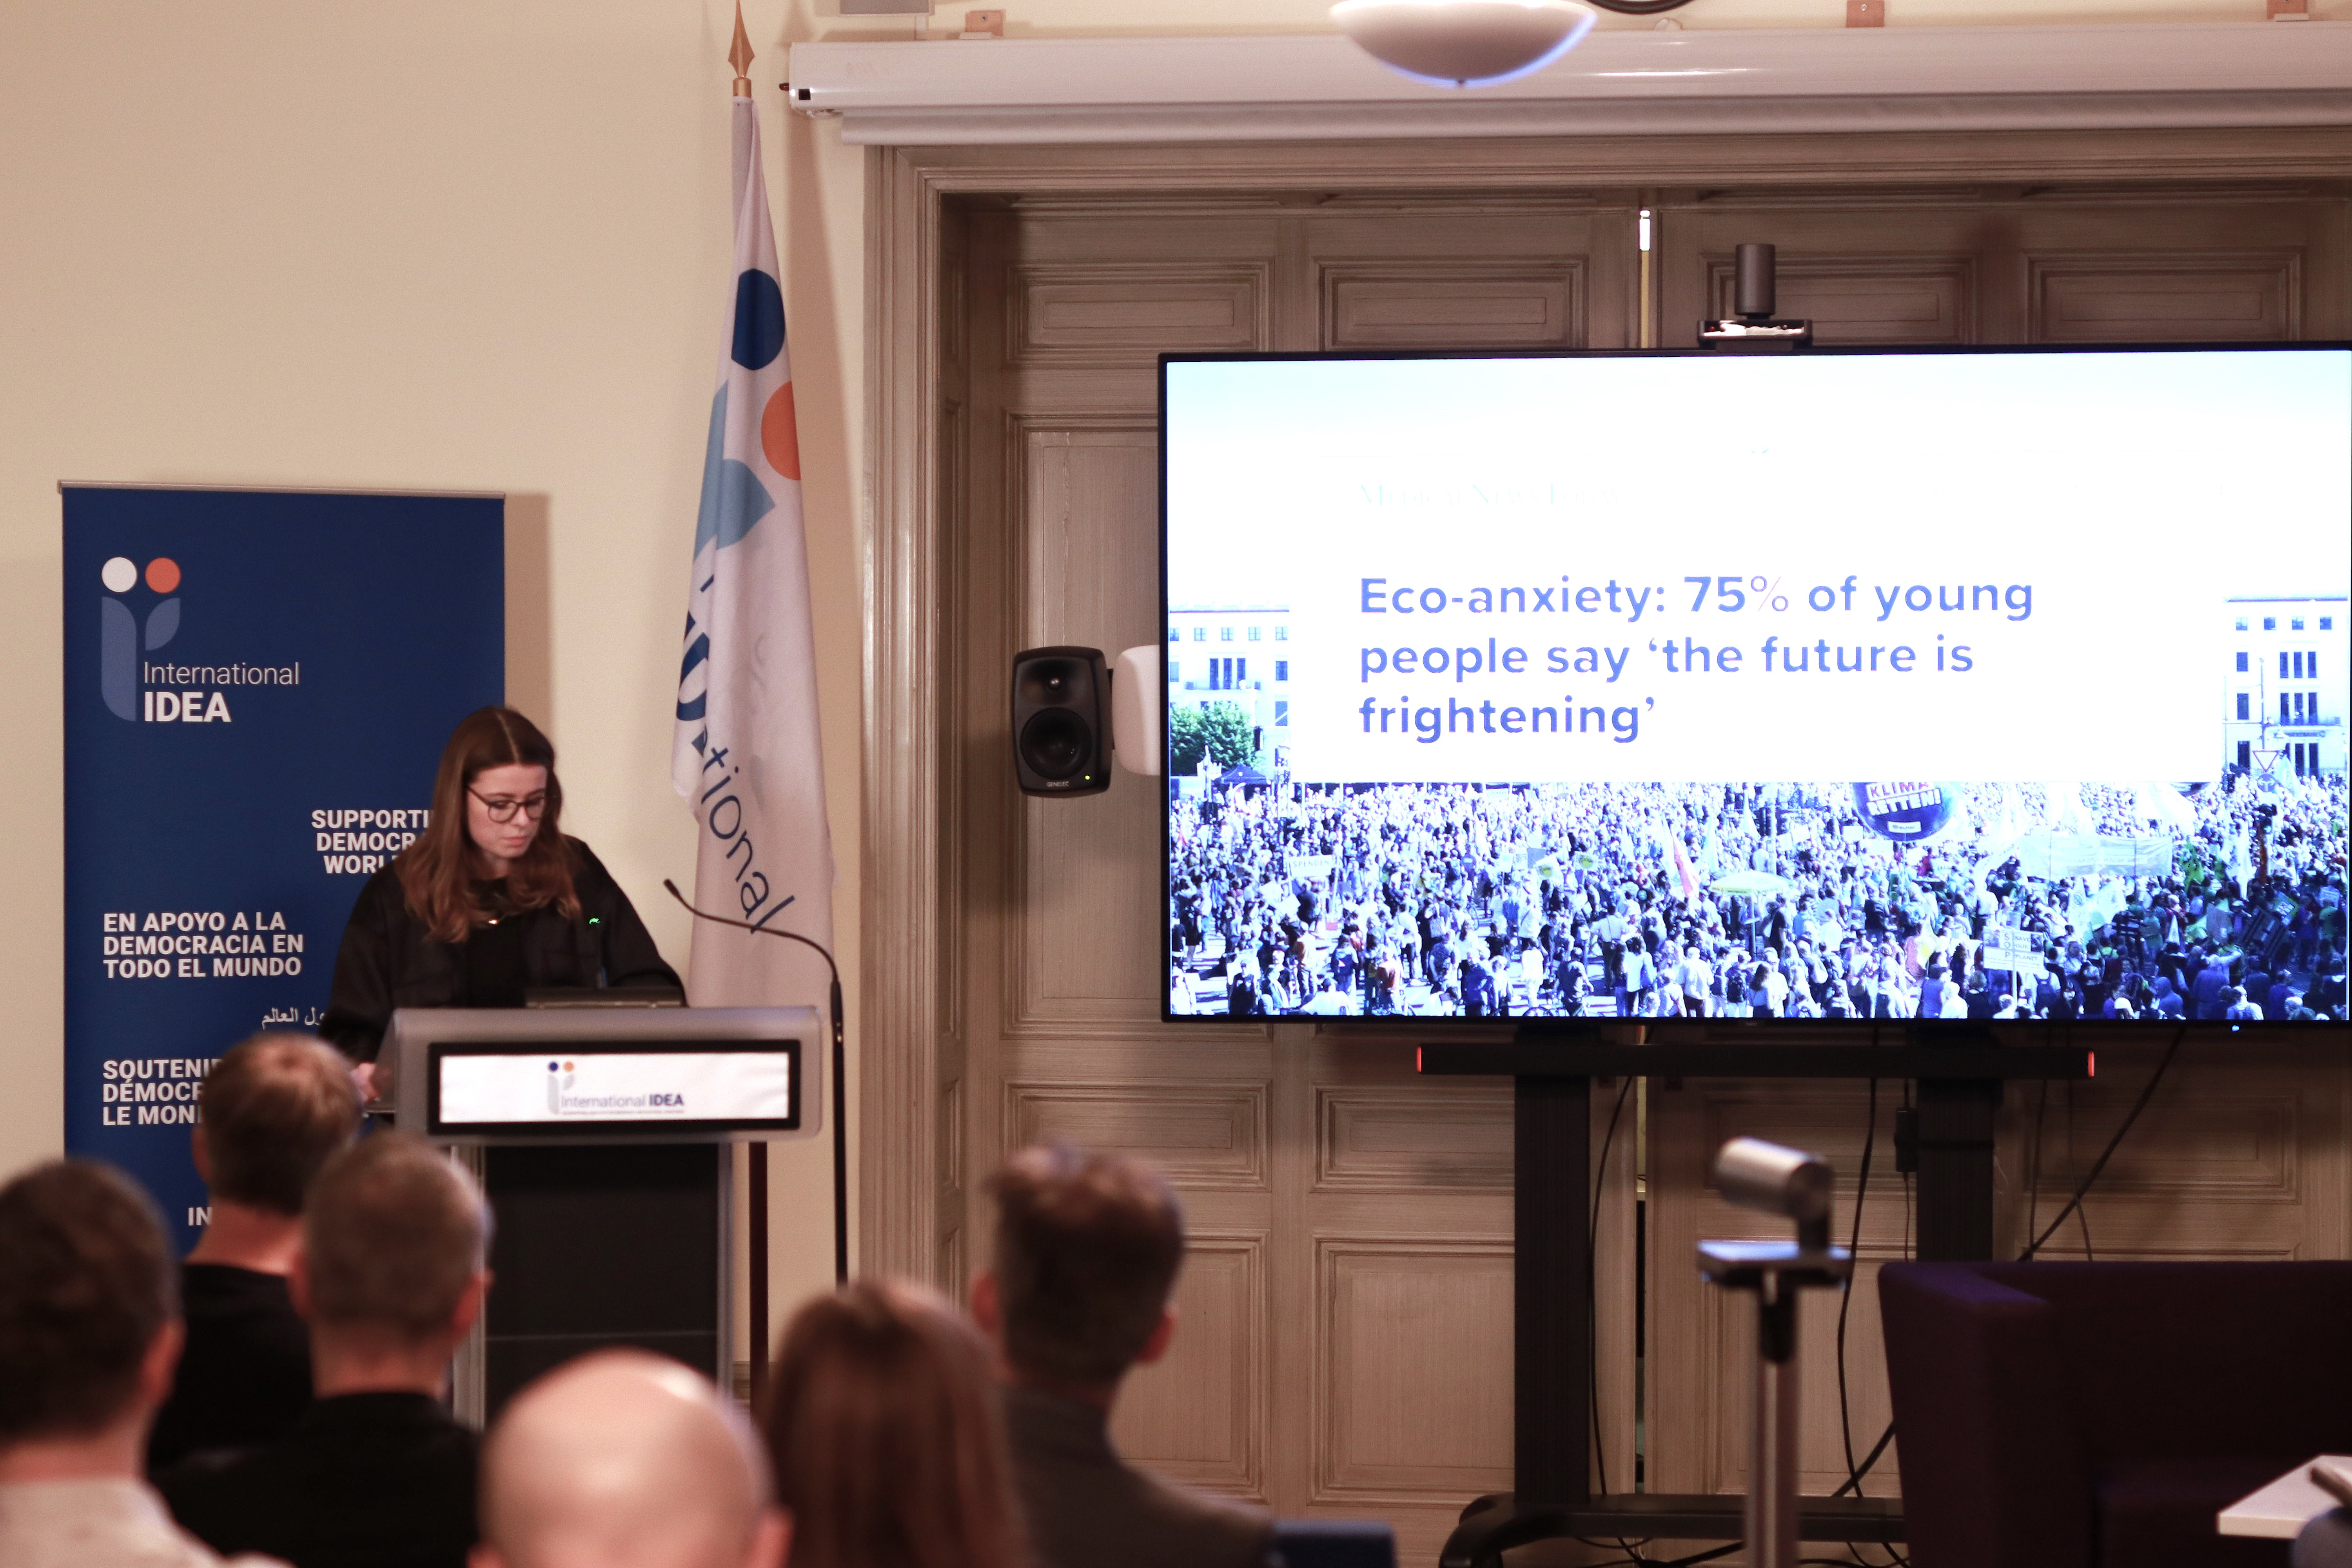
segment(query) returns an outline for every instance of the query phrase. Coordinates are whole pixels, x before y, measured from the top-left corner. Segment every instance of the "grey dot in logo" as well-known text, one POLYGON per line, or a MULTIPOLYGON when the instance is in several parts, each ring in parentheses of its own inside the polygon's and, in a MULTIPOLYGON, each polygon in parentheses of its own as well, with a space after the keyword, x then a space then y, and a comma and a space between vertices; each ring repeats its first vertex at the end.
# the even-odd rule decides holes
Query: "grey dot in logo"
POLYGON ((101 568, 101 582, 110 592, 121 593, 131 590, 138 581, 137 568, 129 558, 118 556, 108 560, 101 568))

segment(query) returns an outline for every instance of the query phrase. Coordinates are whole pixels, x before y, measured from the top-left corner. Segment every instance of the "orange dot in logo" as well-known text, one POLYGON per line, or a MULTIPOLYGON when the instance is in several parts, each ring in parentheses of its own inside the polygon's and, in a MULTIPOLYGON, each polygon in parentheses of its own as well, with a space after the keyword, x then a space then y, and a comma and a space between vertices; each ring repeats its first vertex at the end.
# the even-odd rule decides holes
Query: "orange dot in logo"
POLYGON ((574 1070, 574 1065, 572 1061, 567 1061, 563 1064, 565 1071, 570 1071, 574 1070))
POLYGON ((157 557, 147 565, 144 580, 150 589, 158 593, 167 594, 177 590, 182 581, 181 568, 169 557, 157 557))
POLYGON ((787 381, 777 389, 764 408, 761 418, 761 448, 773 470, 782 478, 797 481, 802 476, 795 416, 795 402, 792 382, 787 381))

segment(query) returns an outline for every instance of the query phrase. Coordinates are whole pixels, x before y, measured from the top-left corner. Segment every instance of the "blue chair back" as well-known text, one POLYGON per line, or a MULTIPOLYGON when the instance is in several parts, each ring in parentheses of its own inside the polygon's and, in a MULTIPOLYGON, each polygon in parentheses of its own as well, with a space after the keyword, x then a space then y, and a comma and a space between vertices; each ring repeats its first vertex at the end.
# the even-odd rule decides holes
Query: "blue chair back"
POLYGON ((1312 1520, 1277 1521, 1275 1531, 1275 1556, 1283 1568, 1396 1568, 1396 1551, 1392 1527, 1381 1521, 1312 1520))

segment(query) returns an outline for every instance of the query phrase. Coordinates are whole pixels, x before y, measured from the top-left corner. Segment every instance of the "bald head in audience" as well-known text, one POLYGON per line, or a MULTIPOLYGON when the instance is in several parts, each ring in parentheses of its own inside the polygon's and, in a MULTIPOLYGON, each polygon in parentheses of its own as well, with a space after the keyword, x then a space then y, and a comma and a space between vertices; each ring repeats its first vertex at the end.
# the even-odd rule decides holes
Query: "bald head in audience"
POLYGON ((677 1363, 641 1352, 615 1350, 584 1356, 541 1378, 507 1406, 490 1434, 483 1461, 482 1542, 473 1553, 470 1568, 779 1568, 789 1542, 788 1521, 772 1503, 767 1461, 749 1421, 706 1380, 677 1363))

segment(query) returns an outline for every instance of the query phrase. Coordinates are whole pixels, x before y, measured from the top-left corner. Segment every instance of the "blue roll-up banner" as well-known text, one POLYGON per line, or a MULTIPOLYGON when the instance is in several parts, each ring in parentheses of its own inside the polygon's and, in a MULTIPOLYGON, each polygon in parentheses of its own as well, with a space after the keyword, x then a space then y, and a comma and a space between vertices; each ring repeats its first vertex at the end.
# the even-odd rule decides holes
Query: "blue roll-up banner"
POLYGON ((239 1039, 268 1028, 310 1028, 324 1013, 340 936, 362 885, 424 826, 437 755, 458 719, 503 697, 503 499, 68 486, 64 490, 65 859, 65 1129, 68 1152, 114 1163, 150 1188, 186 1250, 201 1230, 205 1195, 189 1152, 197 1088, 212 1061, 239 1039))

